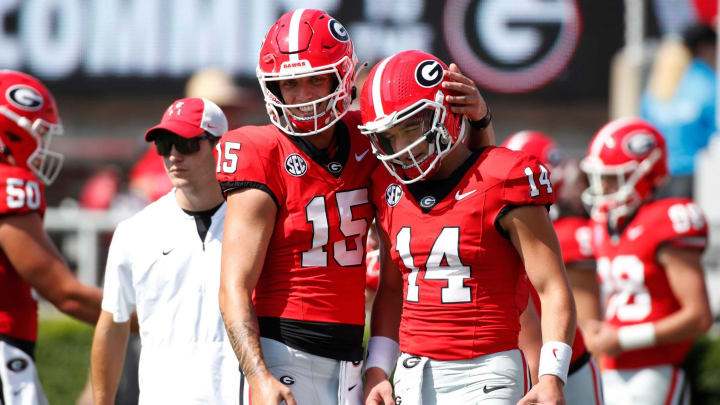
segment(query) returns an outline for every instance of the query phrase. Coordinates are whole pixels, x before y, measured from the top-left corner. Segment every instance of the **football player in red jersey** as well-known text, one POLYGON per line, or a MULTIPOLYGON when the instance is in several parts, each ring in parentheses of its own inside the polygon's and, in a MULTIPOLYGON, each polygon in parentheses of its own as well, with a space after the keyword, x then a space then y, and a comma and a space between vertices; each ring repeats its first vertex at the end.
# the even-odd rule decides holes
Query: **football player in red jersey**
MULTIPOLYGON (((578 314, 582 310, 592 313, 599 313, 599 304, 594 262, 591 246, 589 221, 582 206, 572 208, 576 203, 567 199, 580 199, 579 195, 573 195, 571 191, 566 193, 566 187, 574 187, 578 182, 578 170, 573 170, 573 161, 566 159, 554 140, 542 132, 534 131, 521 131, 510 136, 500 145, 512 150, 521 150, 534 156, 551 171, 551 180, 557 199, 551 208, 551 215, 554 227, 560 243, 563 259, 576 303, 578 314), (590 309, 580 308, 583 304, 590 305, 590 309)), ((582 333, 577 326, 572 347, 572 356, 569 370, 568 381, 563 390, 567 404, 602 404, 603 398, 598 367, 586 349, 582 333)), ((542 341, 534 336, 539 335, 539 321, 533 310, 526 310, 521 318, 521 348, 526 352, 533 374, 537 372, 537 354, 542 341)), ((532 303, 539 313, 539 297, 531 285, 532 303)), ((600 319, 596 314, 593 319, 600 319)))
POLYGON ((581 162, 581 167, 589 176, 590 186, 583 195, 585 202, 591 206, 593 246, 605 309, 605 322, 587 322, 583 329, 588 347, 594 354, 603 355, 603 383, 606 403, 611 405, 626 404, 689 404, 689 392, 681 366, 693 340, 710 328, 711 317, 701 263, 701 254, 707 242, 707 225, 700 210, 691 200, 683 198, 652 199, 653 192, 667 177, 667 153, 664 138, 651 124, 637 118, 625 118, 612 121, 600 129, 591 141, 586 156, 581 162))
POLYGON ((366 382, 366 404, 444 404, 451 403, 474 404, 485 402, 496 404, 563 403, 562 388, 566 380, 575 325, 574 303, 564 272, 560 250, 546 209, 554 200, 548 169, 528 154, 490 146, 474 153, 462 143, 467 130, 467 119, 451 111, 441 74, 446 66, 434 56, 418 51, 405 51, 382 60, 370 72, 361 96, 362 130, 371 140, 374 153, 386 168, 378 167, 373 174, 370 198, 377 208, 377 223, 382 247, 380 283, 372 313, 372 336, 368 346, 366 382), (526 270, 547 312, 554 316, 543 318, 543 345, 540 364, 540 382, 531 390, 525 357, 518 348, 519 317, 527 302, 526 270), (388 379, 395 365, 395 399, 388 379), (397 358, 398 342, 402 354, 397 358))
POLYGON ((95 323, 100 313, 101 289, 84 285, 76 280, 43 228, 43 218, 46 206, 44 187, 53 183, 61 168, 63 156, 48 149, 52 137, 63 132, 54 99, 46 87, 35 78, 17 71, 1 70, 0 75, 0 195, 0 403, 46 404, 47 400, 38 381, 33 355, 37 332, 37 303, 32 290, 44 297, 64 313, 89 323, 95 323))
MULTIPOLYGON (((269 30, 261 50, 257 72, 272 125, 257 127, 246 126, 226 133, 217 146, 218 161, 217 176, 228 202, 223 243, 220 301, 226 327, 252 395, 252 404, 277 404, 283 400, 290 404, 358 403, 362 400, 360 368, 363 354, 365 263, 365 235, 374 215, 368 192, 371 173, 377 165, 368 139, 359 133, 360 113, 347 110, 353 97, 356 60, 352 41, 341 23, 321 10, 299 9, 283 15, 269 30)), ((443 72, 457 83, 456 111, 472 111, 471 118, 479 120, 488 113, 476 87, 456 71, 443 72)), ((489 130, 480 132, 490 138, 489 130)))

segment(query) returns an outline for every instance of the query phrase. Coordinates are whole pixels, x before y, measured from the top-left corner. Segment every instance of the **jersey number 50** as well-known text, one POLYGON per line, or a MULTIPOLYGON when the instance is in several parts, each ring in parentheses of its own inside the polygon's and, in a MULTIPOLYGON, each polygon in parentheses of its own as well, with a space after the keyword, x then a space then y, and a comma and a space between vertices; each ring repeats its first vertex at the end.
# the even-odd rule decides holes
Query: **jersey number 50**
POLYGON ((13 209, 18 209, 26 206, 32 210, 38 209, 41 203, 41 197, 38 183, 31 180, 26 181, 19 178, 8 178, 6 190, 7 198, 6 203, 8 208, 13 209))

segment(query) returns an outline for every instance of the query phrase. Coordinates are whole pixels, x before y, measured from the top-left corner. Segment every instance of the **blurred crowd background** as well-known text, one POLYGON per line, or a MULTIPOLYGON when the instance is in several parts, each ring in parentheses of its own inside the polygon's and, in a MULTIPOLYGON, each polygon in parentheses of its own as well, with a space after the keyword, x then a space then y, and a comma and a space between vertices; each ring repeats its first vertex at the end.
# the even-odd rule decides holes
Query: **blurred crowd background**
MULTIPOLYGON (((707 214, 711 227, 711 247, 704 256, 712 307, 717 321, 720 313, 720 182, 714 175, 720 170, 720 137, 712 136, 717 126, 714 34, 717 22, 718 0, 265 0, 14 0, 0 2, 0 68, 21 69, 43 80, 56 96, 66 135, 54 138, 51 148, 66 155, 65 166, 57 182, 47 190, 47 226, 83 282, 101 283, 107 248, 115 225, 170 188, 159 157, 143 140, 144 131, 158 121, 169 101, 185 96, 209 98, 224 108, 232 128, 249 124, 266 124, 267 117, 255 75, 258 51, 267 28, 285 11, 300 7, 323 9, 344 23, 354 41, 359 60, 372 64, 385 56, 406 49, 421 49, 458 64, 462 72, 475 80, 492 109, 498 145, 510 134, 525 129, 539 130, 553 137, 570 157, 583 156, 591 136, 609 119, 644 114, 663 129, 663 119, 684 111, 681 96, 703 101, 709 123, 702 134, 692 133, 693 147, 684 152, 691 162, 673 174, 681 185, 675 192, 693 194, 707 214), (683 81, 697 59, 705 62, 699 73, 704 79, 681 95, 683 81), (713 42, 710 50, 693 46, 713 42)), ((671 154, 678 149, 670 142, 671 154)))

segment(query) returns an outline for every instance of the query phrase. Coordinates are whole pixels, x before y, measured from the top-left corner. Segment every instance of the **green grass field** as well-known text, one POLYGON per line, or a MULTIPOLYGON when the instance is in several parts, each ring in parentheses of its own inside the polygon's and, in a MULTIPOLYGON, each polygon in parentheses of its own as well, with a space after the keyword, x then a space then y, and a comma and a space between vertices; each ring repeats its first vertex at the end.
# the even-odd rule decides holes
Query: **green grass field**
MULTIPOLYGON (((67 317, 56 312, 52 314, 41 316, 39 326, 39 335, 36 350, 36 357, 40 378, 51 405, 74 405, 87 380, 90 360, 90 350, 93 332, 93 327, 67 317)), ((693 404, 712 405, 720 405, 720 340, 704 337, 698 340, 689 355, 687 371, 693 383, 693 404)), ((365 338, 367 341, 368 330, 365 338)))
POLYGON ((88 378, 90 359, 90 350, 94 327, 61 315, 51 317, 41 318, 39 324, 39 334, 36 349, 36 360, 39 372, 39 376, 51 405, 74 405, 88 378))

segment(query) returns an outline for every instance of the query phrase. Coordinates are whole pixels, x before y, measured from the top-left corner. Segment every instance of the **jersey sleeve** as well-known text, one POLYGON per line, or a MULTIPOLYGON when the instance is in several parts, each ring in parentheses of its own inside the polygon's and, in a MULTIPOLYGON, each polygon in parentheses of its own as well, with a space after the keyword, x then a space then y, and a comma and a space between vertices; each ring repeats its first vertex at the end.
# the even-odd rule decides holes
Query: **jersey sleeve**
POLYGON ((506 206, 539 205, 544 205, 549 207, 555 200, 554 191, 550 179, 550 171, 534 157, 523 152, 509 151, 505 150, 505 153, 499 153, 497 164, 503 164, 502 161, 510 163, 509 169, 502 182, 501 197, 506 206))
POLYGON ((13 166, 4 165, 0 165, 0 215, 17 215, 26 214, 32 212, 38 212, 42 217, 46 207, 46 203, 44 193, 44 186, 29 170, 13 166))
POLYGON ((708 246, 708 228, 706 219, 700 208, 690 200, 678 198, 662 200, 654 204, 649 223, 653 223, 653 233, 656 237, 657 247, 668 245, 679 248, 703 250, 708 246))
POLYGON ((280 163, 273 158, 273 152, 278 145, 270 142, 270 138, 261 134, 253 134, 251 129, 241 128, 224 134, 218 143, 215 150, 217 166, 216 171, 216 177, 226 198, 231 191, 247 188, 255 188, 267 192, 278 206, 285 201, 285 189, 278 171, 280 163))

